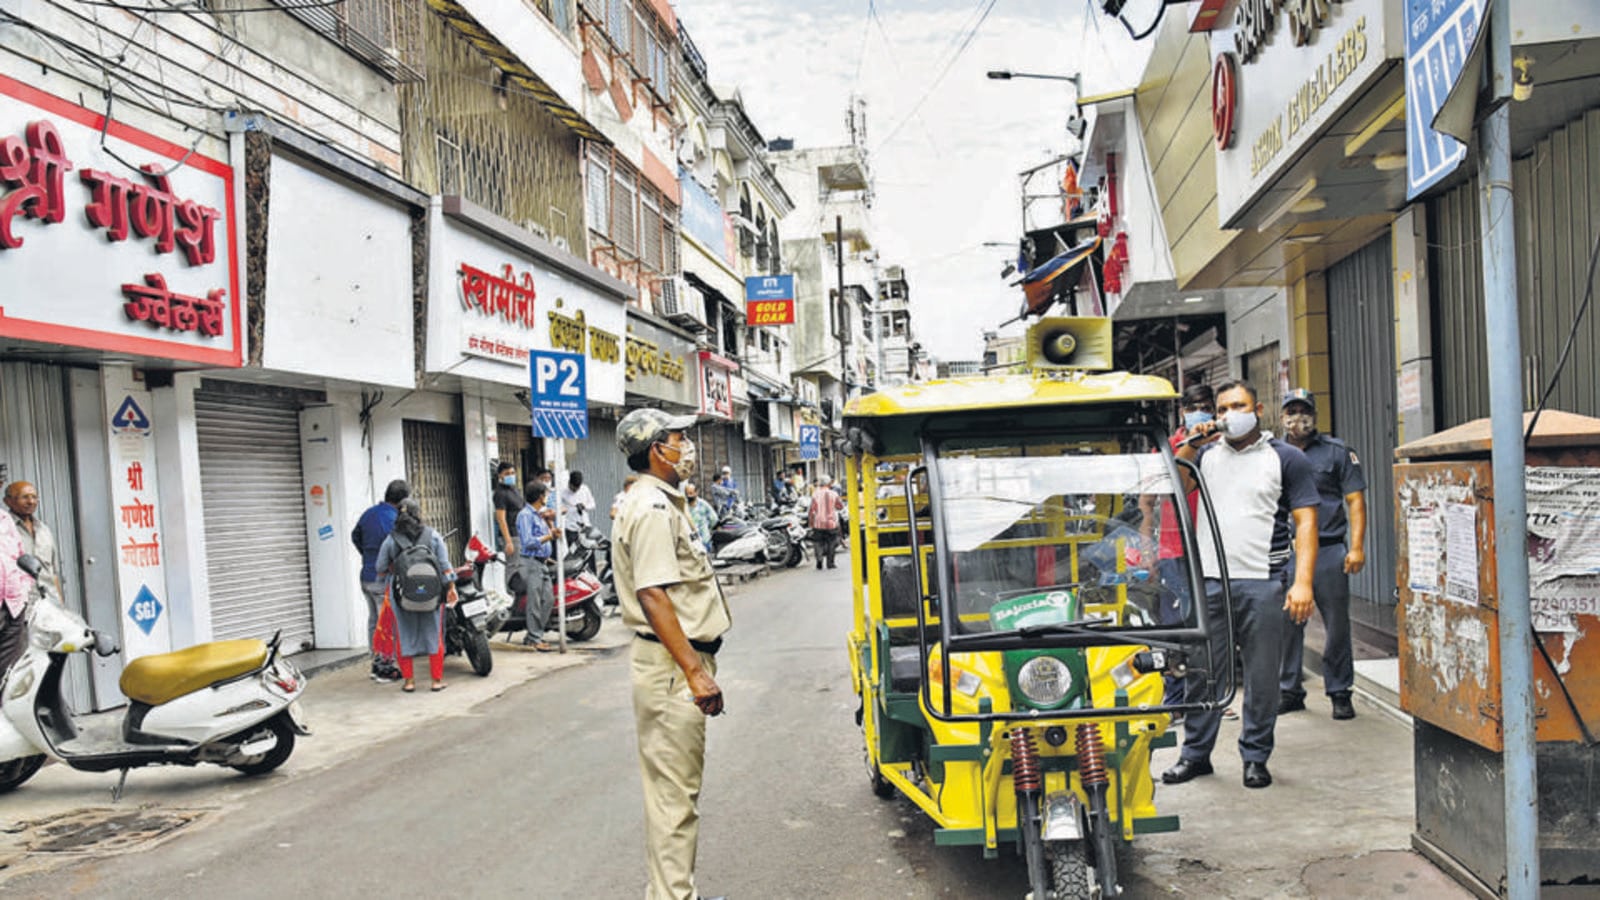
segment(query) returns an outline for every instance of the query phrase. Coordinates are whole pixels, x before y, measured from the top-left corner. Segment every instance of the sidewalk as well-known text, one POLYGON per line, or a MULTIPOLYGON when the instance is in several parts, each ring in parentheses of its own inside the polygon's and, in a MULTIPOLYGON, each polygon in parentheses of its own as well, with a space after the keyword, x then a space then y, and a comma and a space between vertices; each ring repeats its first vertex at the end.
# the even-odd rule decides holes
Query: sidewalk
POLYGON ((136 769, 130 772, 122 801, 113 805, 110 793, 120 773, 84 773, 59 764, 48 765, 20 788, 0 798, 0 887, 8 877, 73 861, 75 846, 96 855, 145 848, 227 810, 240 806, 257 792, 270 790, 284 779, 319 772, 357 756, 366 747, 443 718, 474 715, 473 708, 512 688, 555 671, 581 665, 627 646, 632 636, 619 617, 609 617, 594 641, 568 644, 568 653, 542 653, 499 641, 493 643, 494 668, 488 677, 476 676, 463 656, 445 658, 446 691, 430 693, 425 670, 415 694, 402 694, 399 683, 380 685, 371 681, 364 663, 314 671, 303 699, 311 735, 299 739, 291 757, 278 772, 254 779, 214 765, 136 769), (38 852, 47 847, 65 852, 38 852))
MULTIPOLYGON (((1319 678, 1307 677, 1307 709, 1278 718, 1275 750, 1269 763, 1275 784, 1262 790, 1244 789, 1237 747, 1239 720, 1225 720, 1212 756, 1217 774, 1174 786, 1157 785, 1156 802, 1162 814, 1179 814, 1183 828, 1177 833, 1143 836, 1134 843, 1140 857, 1128 884, 1132 897, 1318 898, 1324 900, 1404 895, 1449 900, 1474 896, 1410 848, 1414 813, 1411 729, 1405 715, 1359 687, 1354 721, 1334 721, 1319 678)), ((1177 748, 1157 751, 1152 766, 1157 775, 1179 758, 1177 748)))

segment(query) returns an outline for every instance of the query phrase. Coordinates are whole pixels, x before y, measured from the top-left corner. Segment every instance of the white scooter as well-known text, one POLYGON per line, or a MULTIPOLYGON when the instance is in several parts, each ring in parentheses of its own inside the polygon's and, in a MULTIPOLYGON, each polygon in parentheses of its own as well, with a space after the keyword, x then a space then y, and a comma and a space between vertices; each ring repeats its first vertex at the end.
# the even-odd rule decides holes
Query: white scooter
MULTIPOLYGON (((62 688, 69 653, 92 651, 106 657, 120 652, 114 637, 91 630, 82 619, 53 601, 36 599, 29 617, 29 646, 4 677, 0 696, 0 794, 14 789, 34 775, 49 756, 83 772, 121 771, 112 799, 120 799, 129 769, 148 766, 218 764, 253 776, 271 771, 288 759, 297 735, 309 735, 299 701, 306 681, 293 664, 278 655, 278 639, 219 641, 133 660, 125 668, 118 684, 130 701, 126 709, 80 714, 72 710, 62 688)), ((29 573, 37 569, 37 561, 25 555, 18 563, 29 573)))

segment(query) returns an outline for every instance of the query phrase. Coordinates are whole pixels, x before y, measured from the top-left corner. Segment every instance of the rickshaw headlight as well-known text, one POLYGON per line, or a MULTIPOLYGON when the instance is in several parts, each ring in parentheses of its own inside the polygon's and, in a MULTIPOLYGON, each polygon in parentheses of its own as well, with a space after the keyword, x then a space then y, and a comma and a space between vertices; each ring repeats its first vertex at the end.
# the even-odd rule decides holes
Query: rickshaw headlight
POLYGON ((1072 676, 1068 667, 1062 660, 1048 656, 1040 656, 1032 659, 1023 664, 1018 673, 1017 682, 1021 692, 1030 702, 1043 706, 1051 706, 1059 703, 1066 697, 1072 686, 1072 676))

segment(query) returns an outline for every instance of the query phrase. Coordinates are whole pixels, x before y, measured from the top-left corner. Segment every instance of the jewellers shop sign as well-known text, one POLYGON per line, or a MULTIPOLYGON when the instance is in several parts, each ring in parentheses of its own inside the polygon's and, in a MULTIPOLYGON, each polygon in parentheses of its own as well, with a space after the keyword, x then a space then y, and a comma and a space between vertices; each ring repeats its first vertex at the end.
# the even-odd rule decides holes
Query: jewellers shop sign
POLYGON ((1218 207, 1222 227, 1259 227, 1265 214, 1274 209, 1273 197, 1285 196, 1301 184, 1278 185, 1277 193, 1267 193, 1323 130, 1386 71, 1388 59, 1399 57, 1398 46, 1391 48, 1384 0, 1240 0, 1232 27, 1211 32, 1213 69, 1212 94, 1214 136, 1217 145, 1218 207), (1261 210, 1250 210, 1265 195, 1261 210))
POLYGON ((428 371, 526 388, 530 354, 534 351, 560 351, 585 355, 587 396, 590 402, 622 406, 625 397, 626 287, 577 258, 544 243, 530 233, 454 197, 435 200, 430 223, 430 280, 425 360, 428 371))
POLYGON ((219 366, 239 366, 242 362, 232 169, 227 165, 0 75, 0 285, 0 336, 219 366))

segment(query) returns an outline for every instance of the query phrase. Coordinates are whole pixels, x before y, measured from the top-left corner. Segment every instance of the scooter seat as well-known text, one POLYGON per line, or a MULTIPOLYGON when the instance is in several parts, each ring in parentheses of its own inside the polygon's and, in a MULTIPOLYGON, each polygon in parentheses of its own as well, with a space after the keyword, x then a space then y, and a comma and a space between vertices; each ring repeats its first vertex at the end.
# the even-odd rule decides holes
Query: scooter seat
POLYGON ((267 659, 268 648, 265 642, 255 639, 243 639, 205 643, 174 652, 146 656, 133 660, 124 669, 119 682, 120 689, 129 699, 156 706, 230 678, 245 674, 262 666, 267 659))

